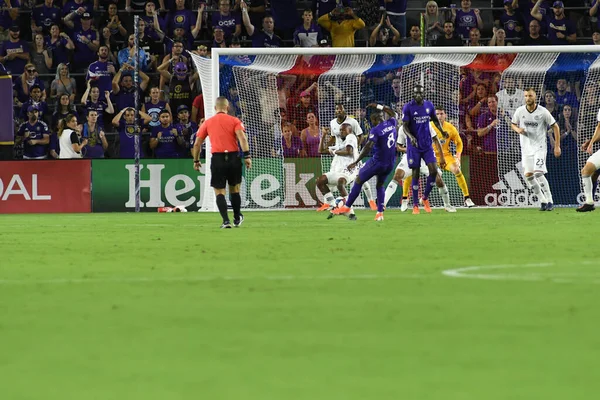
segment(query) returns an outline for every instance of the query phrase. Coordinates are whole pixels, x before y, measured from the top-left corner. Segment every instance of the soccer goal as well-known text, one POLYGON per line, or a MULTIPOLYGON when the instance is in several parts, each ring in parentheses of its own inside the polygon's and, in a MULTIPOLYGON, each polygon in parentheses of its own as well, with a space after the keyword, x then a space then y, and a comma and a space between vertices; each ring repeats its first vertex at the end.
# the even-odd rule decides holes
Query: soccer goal
MULTIPOLYGON (((214 99, 219 95, 230 98, 231 112, 242 119, 246 127, 253 159, 253 168, 245 171, 241 194, 245 209, 271 209, 316 208, 323 199, 315 184, 318 177, 329 170, 331 156, 319 146, 319 139, 328 142, 330 121, 338 116, 335 105, 343 104, 346 115, 356 119, 364 132, 359 142, 365 140, 371 127, 366 105, 373 102, 390 106, 400 114, 404 104, 411 100, 413 86, 419 84, 424 87, 427 99, 444 111, 447 122, 457 128, 461 140, 450 143, 449 150, 455 158, 467 185, 457 183, 456 170, 443 172, 453 206, 463 206, 466 194, 479 206, 535 207, 539 203, 524 179, 521 163, 519 136, 509 128, 514 109, 524 104, 523 90, 530 87, 537 91, 537 102, 549 109, 561 128, 561 158, 553 157, 554 139, 548 135, 547 175, 556 205, 573 206, 581 202, 579 171, 587 157, 580 149, 583 142, 592 136, 599 106, 600 60, 598 46, 545 46, 541 47, 387 48, 258 48, 213 49, 211 59, 193 55, 203 89, 206 118, 214 114, 214 99)), ((205 185, 202 210, 215 211, 214 195, 211 188, 205 185)), ((387 207, 399 207, 402 191, 398 190, 387 207)), ((210 177, 210 144, 207 142, 206 183, 210 177)), ((441 200, 433 190, 431 204, 441 206, 441 200)), ((364 197, 360 205, 369 203, 364 197)))

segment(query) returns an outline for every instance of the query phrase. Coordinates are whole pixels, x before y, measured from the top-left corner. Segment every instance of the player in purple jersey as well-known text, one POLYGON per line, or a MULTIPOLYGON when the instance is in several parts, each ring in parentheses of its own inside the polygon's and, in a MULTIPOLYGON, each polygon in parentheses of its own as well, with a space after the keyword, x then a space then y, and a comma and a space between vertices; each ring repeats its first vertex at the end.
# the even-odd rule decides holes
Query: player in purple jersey
POLYGON ((376 186, 377 192, 377 213, 375 219, 377 221, 383 221, 385 190, 385 182, 389 174, 394 170, 396 158, 396 144, 398 137, 398 121, 396 118, 396 113, 389 107, 371 103, 367 107, 377 109, 372 111, 371 118, 372 128, 366 144, 356 160, 347 167, 349 171, 353 170, 361 160, 372 153, 372 158, 361 168, 349 195, 348 199, 345 205, 335 210, 333 214, 342 214, 350 212, 351 207, 361 192, 362 185, 375 175, 377 178, 376 186), (391 117, 384 121, 382 110, 391 117))
MULTIPOLYGON (((413 171, 412 179, 413 201, 413 214, 419 214, 419 201, 418 197, 420 170, 421 160, 425 161, 429 171, 423 195, 423 204, 426 212, 430 213, 431 209, 429 204, 428 197, 435 183, 438 172, 438 167, 432 145, 434 141, 438 149, 438 154, 443 154, 442 146, 436 134, 430 127, 430 120, 446 139, 450 136, 443 129, 436 115, 434 106, 430 101, 424 100, 424 93, 423 86, 417 84, 413 90, 413 100, 406 104, 403 109, 403 124, 404 130, 409 140, 407 144, 407 149, 408 165, 413 171)), ((443 169, 445 166, 445 160, 441 159, 439 164, 443 169)))

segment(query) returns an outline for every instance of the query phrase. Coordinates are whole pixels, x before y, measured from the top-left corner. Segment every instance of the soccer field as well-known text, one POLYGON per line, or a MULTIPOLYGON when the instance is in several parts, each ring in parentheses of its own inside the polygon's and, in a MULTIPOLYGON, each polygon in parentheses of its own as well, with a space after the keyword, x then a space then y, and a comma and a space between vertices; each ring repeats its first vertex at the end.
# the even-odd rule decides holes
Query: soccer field
POLYGON ((600 389, 598 362, 600 355, 600 252, 595 238, 600 222, 597 213, 578 214, 572 209, 556 209, 552 214, 531 209, 461 209, 455 215, 436 210, 430 216, 387 211, 383 223, 373 222, 374 212, 360 211, 355 222, 311 211, 247 213, 242 228, 220 231, 220 215, 203 213, 169 214, 3 215, 0 219, 0 360, 2 399, 118 399, 137 400, 192 399, 258 399, 262 400, 331 399, 491 400, 592 399, 600 389))

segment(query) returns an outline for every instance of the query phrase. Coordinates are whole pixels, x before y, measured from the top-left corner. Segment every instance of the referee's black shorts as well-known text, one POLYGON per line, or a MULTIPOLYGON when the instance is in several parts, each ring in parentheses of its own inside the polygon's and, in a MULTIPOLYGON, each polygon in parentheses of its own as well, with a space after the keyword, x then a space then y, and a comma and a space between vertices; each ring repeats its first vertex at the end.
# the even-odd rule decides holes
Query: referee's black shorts
POLYGON ((242 160, 237 152, 233 152, 231 153, 213 153, 211 160, 211 186, 216 189, 225 189, 227 182, 231 187, 242 183, 242 172, 243 168, 242 164, 242 160))

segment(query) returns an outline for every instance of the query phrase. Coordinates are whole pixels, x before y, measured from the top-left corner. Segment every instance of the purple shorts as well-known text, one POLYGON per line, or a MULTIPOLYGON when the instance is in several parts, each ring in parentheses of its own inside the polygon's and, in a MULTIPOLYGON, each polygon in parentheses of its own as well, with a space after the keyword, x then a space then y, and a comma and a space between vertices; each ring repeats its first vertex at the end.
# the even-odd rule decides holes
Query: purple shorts
POLYGON ((420 168, 421 166, 421 160, 423 160, 426 164, 435 163, 436 161, 435 153, 431 147, 425 150, 420 150, 413 147, 409 146, 407 150, 408 167, 411 169, 420 168))
POLYGON ((373 161, 371 158, 360 170, 358 175, 362 183, 366 182, 374 176, 377 176, 377 182, 384 182, 388 176, 394 169, 394 164, 388 165, 383 165, 373 161))

